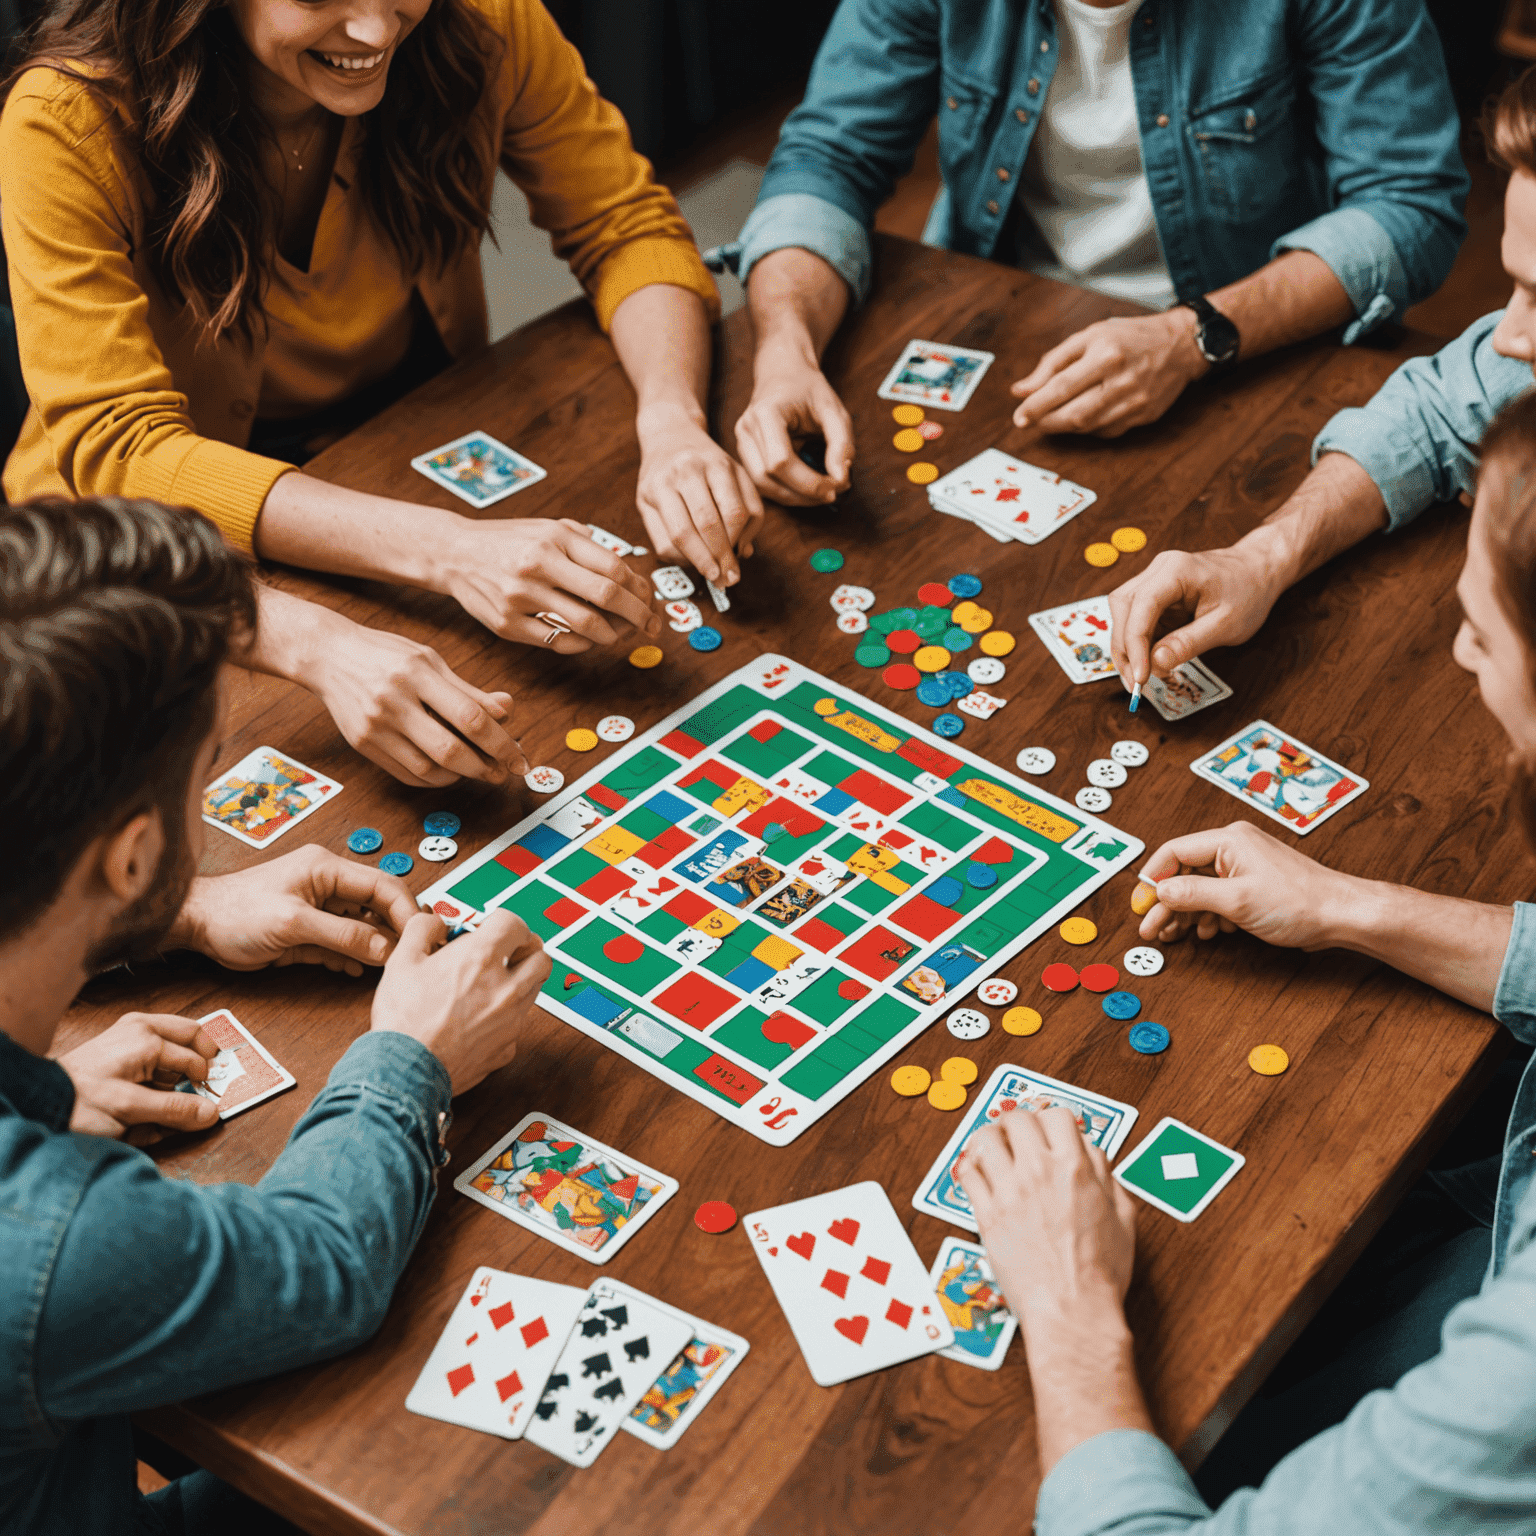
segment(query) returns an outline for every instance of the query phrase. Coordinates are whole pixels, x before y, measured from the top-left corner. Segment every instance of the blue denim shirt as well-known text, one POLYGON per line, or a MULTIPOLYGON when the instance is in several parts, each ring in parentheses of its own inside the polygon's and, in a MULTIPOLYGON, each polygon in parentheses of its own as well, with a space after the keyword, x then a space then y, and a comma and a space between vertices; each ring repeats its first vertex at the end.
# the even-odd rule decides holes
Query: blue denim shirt
MULTIPOLYGON (((1042 1484, 1034 1522, 1038 1536, 1465 1536, 1536 1531, 1536 1179, 1536 1065, 1534 1058, 1520 1082, 1506 1137, 1488 1277, 1479 1295, 1455 1307, 1444 1325, 1441 1354, 1406 1374, 1394 1389, 1367 1395, 1343 1423, 1311 1439, 1277 1464, 1260 1488, 1237 1492, 1212 1513, 1167 1445, 1140 1431, 1113 1431, 1088 1440, 1063 1457, 1042 1484)), ((1536 906, 1519 902, 1495 997, 1494 1015, 1523 1042, 1536 1043, 1536 906)))
POLYGON ((441 1115, 449 1109, 450 1085, 442 1065, 413 1038, 379 1031, 354 1041, 292 1133, 288 1145, 258 1185, 202 1185, 161 1175, 146 1154, 122 1143, 68 1132, 74 1087, 59 1065, 33 1056, 0 1032, 0 1531, 39 1536, 120 1536, 135 1529, 139 1508, 129 1414, 341 1354, 376 1331, 432 1202, 441 1115))
MULTIPOLYGON (((1240 279, 1283 250, 1312 250, 1337 274, 1359 317, 1346 334, 1350 341, 1434 291, 1446 276, 1466 231, 1462 211, 1469 181, 1458 150, 1459 124, 1436 35, 1420 0, 1144 0, 1131 27, 1130 58, 1146 174, 1164 256, 1179 297, 1200 295, 1240 279)), ((1057 62, 1056 19, 1053 0, 843 0, 818 53, 804 102, 787 120, 741 240, 740 275, 771 250, 798 245, 825 258, 861 302, 870 288, 870 230, 877 209, 906 171, 935 111, 944 194, 924 238, 963 253, 1012 260, 1015 252, 997 248, 1057 62)))

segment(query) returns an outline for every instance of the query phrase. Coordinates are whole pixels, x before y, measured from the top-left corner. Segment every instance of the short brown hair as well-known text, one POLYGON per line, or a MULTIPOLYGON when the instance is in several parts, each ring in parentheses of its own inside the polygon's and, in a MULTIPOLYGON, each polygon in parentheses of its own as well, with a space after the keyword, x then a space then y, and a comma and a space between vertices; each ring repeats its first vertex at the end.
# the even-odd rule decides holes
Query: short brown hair
POLYGON ((1536 65, 1525 70, 1496 97, 1489 100, 1484 108, 1480 126, 1489 157, 1496 165, 1507 171, 1536 175, 1536 65))
POLYGON ((214 724, 217 676, 234 636, 255 626, 255 597, 248 565, 204 518, 145 501, 95 498, 74 502, 49 500, 0 509, 0 869, 0 939, 40 918, 89 842, 152 805, 182 816, 193 759, 214 724))

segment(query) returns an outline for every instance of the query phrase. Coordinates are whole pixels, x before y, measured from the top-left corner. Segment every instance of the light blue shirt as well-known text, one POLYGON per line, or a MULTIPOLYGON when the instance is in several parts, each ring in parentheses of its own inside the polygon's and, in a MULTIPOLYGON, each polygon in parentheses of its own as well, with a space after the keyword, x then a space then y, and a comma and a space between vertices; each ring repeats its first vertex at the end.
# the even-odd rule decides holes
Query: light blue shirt
MULTIPOLYGON (((1445 1321, 1440 1354, 1407 1373, 1393 1389, 1365 1396, 1343 1423, 1313 1438, 1279 1462, 1259 1488, 1241 1490, 1212 1513, 1170 1449, 1154 1436, 1133 1430, 1111 1431, 1084 1442, 1060 1460, 1042 1484, 1035 1519, 1037 1536, 1464 1536, 1536 1532, 1536 1179, 1536 1062, 1535 1058, 1519 1085, 1506 1139, 1489 1276, 1479 1294, 1456 1307, 1445 1321)), ((1519 903, 1494 1002, 1494 1015, 1525 1043, 1536 1043, 1536 906, 1519 903)))

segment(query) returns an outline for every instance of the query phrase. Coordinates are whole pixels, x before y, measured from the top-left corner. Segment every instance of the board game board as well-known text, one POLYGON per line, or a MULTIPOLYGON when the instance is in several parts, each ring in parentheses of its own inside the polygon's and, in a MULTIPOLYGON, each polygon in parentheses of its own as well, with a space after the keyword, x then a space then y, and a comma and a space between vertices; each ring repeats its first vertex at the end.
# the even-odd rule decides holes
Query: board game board
POLYGON ((486 909, 506 906, 540 936, 555 964, 539 1000, 545 1009, 766 1142, 783 1146, 803 1132, 969 991, 1144 851, 1142 843, 789 660, 771 654, 736 672, 624 747, 429 889, 422 898, 452 924, 473 924, 486 909))

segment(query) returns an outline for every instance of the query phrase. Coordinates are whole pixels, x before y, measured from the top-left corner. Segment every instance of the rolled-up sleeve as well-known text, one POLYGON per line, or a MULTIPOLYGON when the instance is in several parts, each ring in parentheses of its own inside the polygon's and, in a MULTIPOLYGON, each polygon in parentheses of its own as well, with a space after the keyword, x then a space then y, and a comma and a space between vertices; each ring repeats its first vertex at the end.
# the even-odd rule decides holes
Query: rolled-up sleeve
POLYGON ((846 283, 856 304, 867 298, 871 282, 871 242, 867 226, 835 204, 811 193, 782 193, 757 203, 740 235, 739 276, 744 285, 758 259, 776 250, 792 247, 808 250, 826 260, 846 283))

